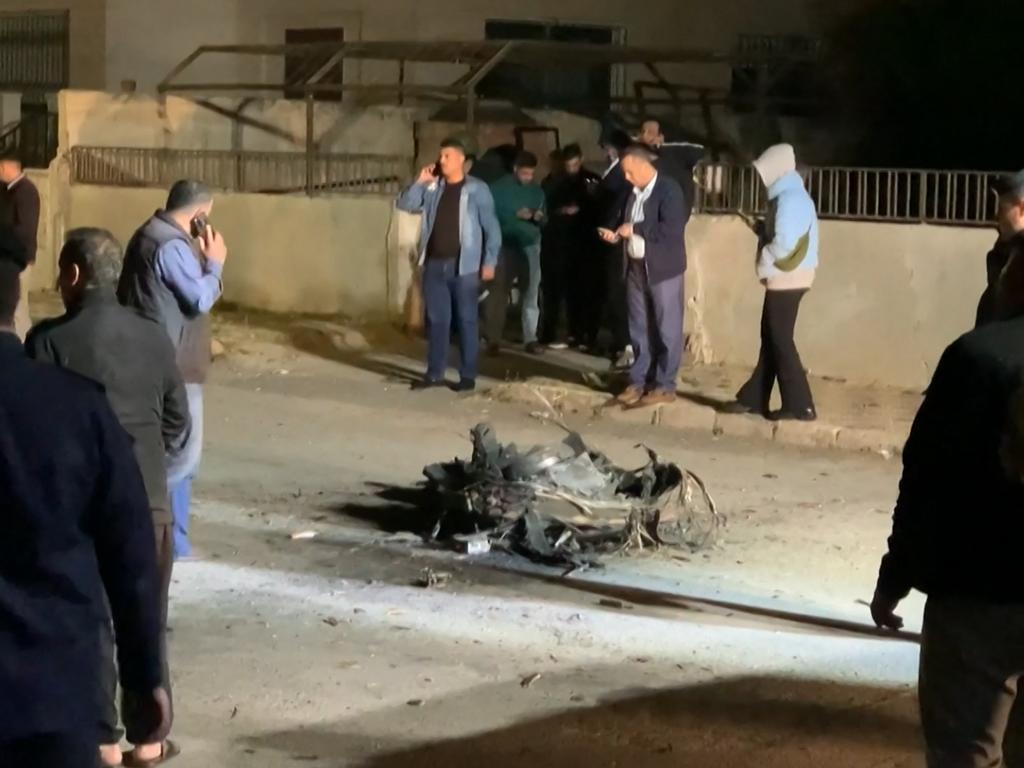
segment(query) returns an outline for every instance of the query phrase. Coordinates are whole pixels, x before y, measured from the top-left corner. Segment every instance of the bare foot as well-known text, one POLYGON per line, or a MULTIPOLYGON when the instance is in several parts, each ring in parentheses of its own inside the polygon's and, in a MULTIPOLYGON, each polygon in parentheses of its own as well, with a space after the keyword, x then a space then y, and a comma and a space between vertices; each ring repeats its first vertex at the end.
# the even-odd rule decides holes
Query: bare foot
POLYGON ((163 745, 159 743, 138 745, 134 748, 133 753, 134 758, 138 761, 145 762, 157 760, 163 756, 163 745))
POLYGON ((115 768, 122 765, 123 759, 123 754, 119 744, 113 744, 111 745, 100 745, 99 749, 100 759, 103 766, 111 768, 115 768))

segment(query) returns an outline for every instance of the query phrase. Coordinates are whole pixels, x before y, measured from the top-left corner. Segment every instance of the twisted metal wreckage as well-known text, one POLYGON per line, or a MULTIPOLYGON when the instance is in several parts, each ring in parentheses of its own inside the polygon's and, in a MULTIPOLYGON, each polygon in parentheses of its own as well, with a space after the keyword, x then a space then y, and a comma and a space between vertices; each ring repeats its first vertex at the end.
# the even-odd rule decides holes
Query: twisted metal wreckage
POLYGON ((599 566, 598 556, 662 547, 696 550, 713 545, 724 521, 703 481, 696 474, 664 460, 645 446, 650 461, 638 470, 627 470, 613 464, 606 455, 587 446, 579 434, 568 430, 568 436, 558 446, 539 446, 522 452, 513 444, 500 444, 492 427, 482 423, 472 430, 473 458, 426 466, 424 473, 440 500, 440 514, 432 533, 433 540, 459 541, 470 551, 485 550, 492 546, 545 564, 567 566, 570 570, 599 566))

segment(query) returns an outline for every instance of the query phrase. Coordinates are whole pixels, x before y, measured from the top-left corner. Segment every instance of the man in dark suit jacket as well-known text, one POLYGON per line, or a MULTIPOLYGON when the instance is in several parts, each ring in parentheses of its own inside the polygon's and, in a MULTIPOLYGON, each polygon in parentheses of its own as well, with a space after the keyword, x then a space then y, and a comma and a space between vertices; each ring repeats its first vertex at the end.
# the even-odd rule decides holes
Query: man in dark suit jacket
POLYGON ((16 319, 16 328, 20 337, 24 338, 31 325, 28 302, 29 285, 32 268, 36 259, 37 245, 40 214, 40 198, 38 190, 32 181, 26 177, 21 160, 16 153, 8 151, 0 154, 0 192, 4 197, 6 218, 5 224, 9 227, 24 249, 26 264, 22 277, 22 293, 16 319))
POLYGON ((104 591, 115 623, 122 686, 135 695, 148 740, 161 741, 170 725, 169 701, 161 686, 159 609, 152 523, 144 485, 128 439, 99 385, 64 371, 29 361, 14 331, 14 317, 20 291, 18 266, 0 259, 0 457, 0 655, 0 766, 28 765, 95 768, 97 760, 96 723, 100 672, 99 625, 105 618, 104 591))
MULTIPOLYGON (((607 291, 607 306, 606 319, 612 338, 612 357, 617 368, 629 368, 636 358, 630 343, 624 274, 622 267, 622 249, 620 245, 605 243, 603 253, 607 291)), ((620 130, 610 132, 603 142, 610 163, 601 178, 596 191, 594 205, 599 227, 615 230, 622 222, 622 212, 632 189, 622 170, 621 158, 630 143, 628 135, 620 130)))
POLYGON ((685 229, 689 216, 689 209, 680 185, 670 177, 657 173, 657 153, 646 145, 636 144, 626 150, 622 160, 623 172, 633 189, 622 215, 622 222, 615 231, 605 228, 600 229, 601 238, 610 243, 622 243, 625 266, 630 335, 637 358, 630 370, 630 385, 617 399, 624 407, 650 406, 674 402, 676 397, 677 377, 683 355, 683 281, 686 268, 685 229))
MULTIPOLYGON (((80 374, 102 385, 118 419, 133 440, 134 450, 146 487, 155 530, 157 561, 160 574, 160 605, 161 631, 165 631, 169 588, 174 557, 173 524, 168 497, 166 457, 182 450, 190 433, 189 404, 172 343, 160 325, 118 304, 116 292, 124 255, 120 245, 106 230, 88 228, 71 230, 59 258, 59 286, 67 313, 34 327, 25 343, 29 356, 80 374)), ((103 728, 99 740, 105 764, 118 766, 122 760, 116 701, 117 682, 113 642, 107 623, 101 629, 102 648, 107 662, 101 695, 99 720, 103 728)), ((129 743, 135 744, 134 759, 150 759, 165 753, 160 744, 146 744, 147 732, 134 719, 136 708, 129 694, 124 702, 123 715, 129 743)), ((163 688, 171 693, 165 643, 162 636, 163 688)), ((167 751, 176 751, 174 744, 167 744, 167 751)))

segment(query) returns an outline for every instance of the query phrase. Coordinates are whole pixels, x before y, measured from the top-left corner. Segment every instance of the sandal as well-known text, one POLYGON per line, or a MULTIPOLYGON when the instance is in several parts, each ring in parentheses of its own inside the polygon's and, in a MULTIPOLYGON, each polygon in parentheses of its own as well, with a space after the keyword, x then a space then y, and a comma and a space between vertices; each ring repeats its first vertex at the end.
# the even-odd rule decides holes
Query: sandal
POLYGON ((168 762, 181 754, 181 750, 175 742, 167 740, 162 744, 161 756, 148 760, 136 759, 134 750, 124 754, 123 765, 126 768, 153 768, 168 762))

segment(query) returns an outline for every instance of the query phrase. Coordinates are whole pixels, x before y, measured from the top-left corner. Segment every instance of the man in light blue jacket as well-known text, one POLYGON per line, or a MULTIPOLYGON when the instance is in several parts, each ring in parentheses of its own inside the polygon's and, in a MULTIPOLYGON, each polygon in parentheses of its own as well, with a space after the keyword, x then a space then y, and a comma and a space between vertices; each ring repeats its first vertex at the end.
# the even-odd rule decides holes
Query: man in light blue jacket
POLYGON ((761 350, 757 366, 751 377, 738 393, 737 400, 724 410, 734 413, 758 413, 773 420, 789 420, 812 421, 816 419, 815 407, 805 371, 795 344, 794 333, 800 302, 813 285, 818 262, 818 220, 815 206, 796 168, 795 152, 791 145, 781 144, 770 148, 753 163, 768 191, 769 207, 759 238, 756 272, 766 291, 761 324, 761 350), (770 402, 776 378, 781 392, 782 409, 774 412, 770 411, 770 402))
POLYGON ((478 309, 480 281, 493 281, 501 247, 501 233, 492 195, 486 183, 466 174, 466 149, 458 139, 448 139, 442 144, 438 163, 422 169, 416 181, 400 195, 397 204, 400 211, 423 214, 419 246, 419 264, 421 269, 428 341, 428 366, 426 376, 415 388, 424 389, 445 386, 445 374, 454 306, 461 351, 460 380, 455 390, 466 392, 475 390, 479 351, 478 309))

